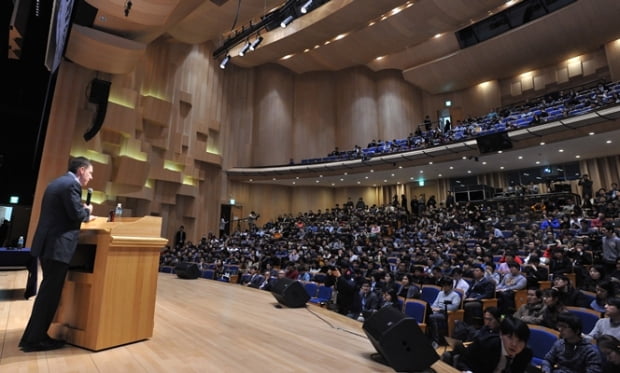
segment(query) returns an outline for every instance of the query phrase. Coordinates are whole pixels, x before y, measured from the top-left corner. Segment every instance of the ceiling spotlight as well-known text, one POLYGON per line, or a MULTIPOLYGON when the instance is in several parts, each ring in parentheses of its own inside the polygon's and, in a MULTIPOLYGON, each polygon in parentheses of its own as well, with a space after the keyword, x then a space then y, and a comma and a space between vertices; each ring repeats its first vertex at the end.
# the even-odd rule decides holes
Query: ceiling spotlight
POLYGON ((289 15, 282 21, 280 25, 282 28, 286 28, 294 19, 295 18, 291 15, 289 15))
POLYGON ((125 3, 124 10, 124 14, 127 18, 128 17, 133 4, 131 0, 127 0, 125 3))
POLYGON ((251 45, 249 41, 248 41, 239 52, 239 56, 244 56, 247 52, 249 49, 250 51, 251 45))
POLYGON ((306 14, 308 12, 308 8, 312 5, 313 1, 314 0, 308 0, 300 9, 300 10, 302 14, 306 14))
POLYGON ((251 44, 250 46, 250 50, 253 51, 256 49, 263 40, 263 38, 262 36, 258 36, 251 44))
POLYGON ((226 55, 226 56, 221 62, 219 66, 221 69, 225 69, 227 64, 228 64, 231 58, 231 56, 230 55, 226 55))

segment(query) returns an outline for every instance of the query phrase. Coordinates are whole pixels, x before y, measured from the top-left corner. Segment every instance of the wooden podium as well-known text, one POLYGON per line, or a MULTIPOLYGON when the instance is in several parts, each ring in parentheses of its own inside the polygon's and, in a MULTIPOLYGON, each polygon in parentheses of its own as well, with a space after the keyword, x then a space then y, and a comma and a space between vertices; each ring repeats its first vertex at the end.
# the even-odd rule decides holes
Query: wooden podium
POLYGON ((90 222, 82 224, 78 248, 66 279, 60 304, 50 331, 50 335, 64 339, 71 344, 96 351, 142 340, 152 337, 154 326, 154 316, 160 252, 167 243, 167 239, 160 238, 162 222, 161 217, 146 216, 141 218, 121 218, 114 222, 107 222, 107 218, 97 218, 90 222))

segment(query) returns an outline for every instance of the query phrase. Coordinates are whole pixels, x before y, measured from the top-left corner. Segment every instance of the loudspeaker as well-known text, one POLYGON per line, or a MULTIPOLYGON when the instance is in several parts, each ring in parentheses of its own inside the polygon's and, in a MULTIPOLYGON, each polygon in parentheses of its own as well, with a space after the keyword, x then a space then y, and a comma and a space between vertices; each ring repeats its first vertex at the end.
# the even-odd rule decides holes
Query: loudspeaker
POLYGON ((476 139, 479 150, 481 154, 499 151, 500 150, 511 149, 513 145, 509 136, 507 132, 503 132, 499 133, 494 133, 477 137, 476 139))
POLYGON ((392 307, 383 307, 366 319, 362 328, 377 351, 393 369, 399 372, 408 371, 424 371, 437 361, 439 357, 428 338, 424 335, 415 319, 407 316, 397 309, 392 307))
POLYGON ((104 121, 107 109, 107 106, 111 82, 101 80, 97 79, 93 79, 91 82, 89 97, 89 102, 97 104, 97 110, 92 125, 83 136, 86 142, 94 137, 99 131, 104 121))
POLYGON ((197 264, 193 263, 183 262, 179 262, 175 268, 175 272, 179 278, 188 279, 197 279, 200 275, 200 271, 198 268, 197 264))
POLYGON ((291 308, 297 308, 304 307, 307 301, 309 301, 310 297, 301 283, 298 281, 287 278, 280 278, 272 285, 272 293, 279 303, 291 308))

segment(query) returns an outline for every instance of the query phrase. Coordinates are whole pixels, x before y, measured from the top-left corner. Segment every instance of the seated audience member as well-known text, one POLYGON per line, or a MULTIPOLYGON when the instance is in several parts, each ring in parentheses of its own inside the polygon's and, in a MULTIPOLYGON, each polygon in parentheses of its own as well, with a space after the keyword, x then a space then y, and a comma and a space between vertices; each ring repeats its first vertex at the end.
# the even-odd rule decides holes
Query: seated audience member
POLYGON ((620 283, 620 258, 619 258, 616 260, 615 269, 608 273, 608 278, 616 283, 620 283))
POLYGON ((368 281, 364 281, 361 286, 360 290, 353 299, 353 302, 351 307, 351 311, 348 316, 357 319, 362 322, 379 309, 380 301, 377 293, 370 290, 370 284, 368 281))
POLYGON ((526 265, 523 267, 522 271, 527 280, 527 287, 538 287, 540 281, 547 281, 549 277, 549 271, 546 265, 545 265, 540 262, 540 258, 536 255, 530 255, 526 265))
POLYGON ((263 290, 270 291, 271 291, 272 280, 271 273, 270 271, 265 271, 262 277, 262 279, 261 283, 258 288, 263 290))
POLYGON ((453 279, 453 285, 454 289, 458 289, 462 290, 465 295, 469 289, 470 285, 468 281, 463 278, 463 271, 460 267, 456 267, 451 271, 451 275, 453 279))
POLYGON ((401 277, 399 286, 397 286, 397 296, 403 297, 407 299, 412 298, 420 298, 420 287, 411 281, 410 275, 406 274, 401 277))
POLYGON ((487 299, 494 298, 495 294, 495 284, 490 280, 484 276, 484 271, 481 265, 475 265, 472 271, 474 281, 473 282, 465 296, 464 302, 464 321, 471 325, 481 325, 482 317, 482 299, 487 299))
POLYGON ((469 371, 479 373, 507 372, 518 373, 525 372, 530 363, 532 356, 532 351, 526 346, 530 335, 530 331, 525 322, 509 316, 501 321, 499 334, 489 334, 481 338, 474 340, 459 356, 454 363, 455 367, 462 371, 469 371))
POLYGON ((593 328, 586 337, 588 340, 597 339, 603 335, 611 335, 619 339, 620 339, 620 298, 617 297, 613 298, 609 298, 605 307, 605 317, 598 320, 593 328))
POLYGON ((549 270, 550 274, 558 275, 566 273, 573 273, 573 266, 571 261, 565 254, 563 247, 556 247, 552 249, 552 256, 549 262, 549 270))
POLYGON ((620 340, 617 338, 610 335, 602 335, 597 341, 597 345, 601 353, 604 358, 603 368, 602 373, 615 373, 620 372, 620 340))
POLYGON ((388 307, 392 307, 397 309, 402 310, 402 304, 399 302, 398 297, 396 292, 393 288, 392 290, 384 292, 382 295, 382 299, 381 301, 380 308, 388 307))
POLYGON ((582 330, 582 323, 578 316, 569 312, 564 312, 559 315, 557 325, 561 337, 555 342, 548 353, 546 354, 542 363, 542 370, 546 373, 600 373, 602 370, 602 360, 600 354, 597 350, 596 346, 582 338, 581 334, 582 330))
POLYGON ((255 288, 259 288, 262 283, 264 279, 264 278, 259 272, 258 274, 258 270, 256 266, 252 266, 250 269, 250 276, 247 282, 243 285, 255 288))
POLYGON ((514 292, 526 288, 527 280, 523 274, 521 274, 520 267, 515 261, 508 264, 509 268, 509 272, 505 274, 499 284, 497 285, 496 290, 498 301, 498 307, 502 313, 513 313, 515 308, 514 292))
POLYGON ((429 327, 431 336, 434 342, 441 346, 445 344, 444 336, 447 335, 447 316, 444 311, 453 311, 459 308, 461 297, 453 288, 453 279, 446 277, 441 280, 440 285, 442 289, 437 295, 431 306, 432 313, 429 316, 429 327))
POLYGON ((589 304, 588 300, 582 292, 572 286, 569 279, 566 275, 562 274, 555 274, 552 285, 553 288, 559 291, 559 296, 565 306, 570 306, 583 307, 587 308, 589 304))
POLYGON ((524 304, 515 312, 514 317, 523 321, 528 324, 534 324, 538 325, 542 323, 543 319, 544 306, 542 298, 542 291, 537 288, 528 288, 527 293, 527 300, 526 304, 524 304))
POLYGON ((605 270, 603 265, 599 264, 593 264, 589 269, 584 277, 583 283, 580 289, 585 291, 594 292, 596 291, 596 285, 602 281, 605 277, 605 270))
POLYGON ((552 288, 543 290, 542 296, 544 307, 543 312, 543 316, 541 324, 542 325, 549 328, 556 329, 559 314, 568 310, 562 302, 557 289, 552 288))
POLYGON ((589 306, 592 309, 599 312, 604 313, 607 302, 609 298, 615 297, 616 293, 616 285, 612 282, 608 280, 604 280, 596 285, 595 292, 596 294, 595 299, 593 299, 589 306))

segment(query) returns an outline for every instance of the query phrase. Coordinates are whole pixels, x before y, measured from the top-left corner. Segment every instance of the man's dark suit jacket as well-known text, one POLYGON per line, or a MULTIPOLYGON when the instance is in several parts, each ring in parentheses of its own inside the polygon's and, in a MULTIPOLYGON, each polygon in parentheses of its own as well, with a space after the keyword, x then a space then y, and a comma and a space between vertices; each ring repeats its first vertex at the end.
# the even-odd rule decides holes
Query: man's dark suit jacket
POLYGON ((495 285, 492 281, 487 278, 483 278, 478 282, 474 282, 466 294, 466 298, 474 298, 478 300, 482 299, 495 298, 495 285))
POLYGON ((82 206, 81 195, 81 185, 72 173, 68 173, 52 181, 46 189, 42 200, 41 213, 30 251, 33 256, 38 256, 69 264, 77 247, 80 228, 81 223, 89 220, 89 211, 82 206))
MULTIPOLYGON (((476 373, 492 373, 500 361, 502 349, 500 337, 498 334, 489 334, 481 338, 475 338, 471 345, 468 346, 463 353, 459 356, 456 368, 464 371, 469 370, 476 373)), ((511 373, 524 373, 530 364, 532 356, 532 351, 527 346, 523 351, 513 358, 509 371, 511 373)))

